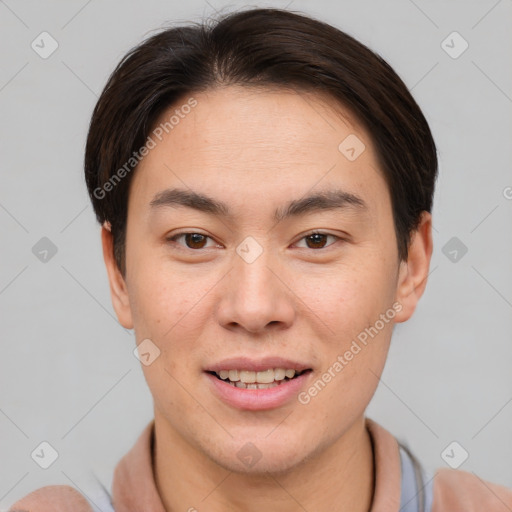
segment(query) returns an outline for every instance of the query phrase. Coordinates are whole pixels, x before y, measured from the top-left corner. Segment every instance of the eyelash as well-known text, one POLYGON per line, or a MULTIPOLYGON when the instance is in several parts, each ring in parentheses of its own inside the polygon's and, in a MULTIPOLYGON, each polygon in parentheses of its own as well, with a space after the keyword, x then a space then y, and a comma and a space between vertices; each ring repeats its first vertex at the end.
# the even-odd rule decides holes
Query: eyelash
MULTIPOLYGON (((329 247, 338 241, 346 241, 346 239, 339 236, 324 232, 318 231, 313 231, 308 233, 299 239, 298 241, 301 241, 305 239, 314 235, 321 235, 329 237, 336 239, 333 243, 321 248, 317 249, 312 249, 310 250, 318 251, 329 247)), ((184 232, 178 233, 166 239, 169 242, 175 242, 178 238, 188 234, 197 234, 213 240, 211 237, 202 233, 193 231, 195 232, 184 232)), ((185 246, 184 249, 193 251, 198 252, 205 248, 195 249, 185 246)), ((308 250, 310 248, 304 247, 308 250)))

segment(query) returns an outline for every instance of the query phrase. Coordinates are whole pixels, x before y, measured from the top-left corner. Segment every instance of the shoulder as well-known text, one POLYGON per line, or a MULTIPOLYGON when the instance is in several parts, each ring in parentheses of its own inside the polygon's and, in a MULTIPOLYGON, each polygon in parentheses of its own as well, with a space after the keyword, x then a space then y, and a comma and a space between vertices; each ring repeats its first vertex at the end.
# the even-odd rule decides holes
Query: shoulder
POLYGON ((512 508, 512 490, 500 485, 487 482, 476 475, 465 471, 443 468, 436 471, 434 477, 432 512, 467 512, 484 510, 488 512, 510 512, 512 508))
POLYGON ((53 485, 40 488, 26 495, 11 506, 7 512, 94 512, 87 500, 84 496, 71 486, 65 485, 53 485))

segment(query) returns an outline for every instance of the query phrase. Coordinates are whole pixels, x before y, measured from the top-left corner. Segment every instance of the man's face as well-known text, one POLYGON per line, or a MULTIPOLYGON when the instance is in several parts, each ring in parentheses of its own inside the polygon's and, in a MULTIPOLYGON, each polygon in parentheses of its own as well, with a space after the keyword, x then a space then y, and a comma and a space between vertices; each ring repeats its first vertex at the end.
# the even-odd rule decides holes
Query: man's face
MULTIPOLYGON (((155 420, 173 436, 225 468, 234 471, 283 471, 331 446, 360 419, 375 390, 385 362, 394 322, 406 320, 395 303, 401 277, 390 197, 368 134, 351 116, 343 118, 317 96, 228 86, 193 96, 198 103, 150 151, 136 171, 130 189, 126 241, 126 304, 115 308, 124 327, 134 327, 137 344, 149 338, 161 354, 143 370, 155 403, 155 420), (250 369, 308 369, 297 379, 275 381, 268 389, 242 389, 211 374, 213 370, 245 370, 244 380, 252 380, 250 369), (338 200, 339 207, 321 207, 318 201, 302 202, 305 197, 344 191, 360 200, 338 200), (225 206, 219 212, 203 201, 192 207, 177 203, 173 188, 188 194, 199 194, 225 206), (244 450, 261 459, 253 466, 244 461, 244 450)), ((175 105, 161 118, 166 121, 179 105, 175 105)), ((264 374, 282 379, 282 371, 264 374)))

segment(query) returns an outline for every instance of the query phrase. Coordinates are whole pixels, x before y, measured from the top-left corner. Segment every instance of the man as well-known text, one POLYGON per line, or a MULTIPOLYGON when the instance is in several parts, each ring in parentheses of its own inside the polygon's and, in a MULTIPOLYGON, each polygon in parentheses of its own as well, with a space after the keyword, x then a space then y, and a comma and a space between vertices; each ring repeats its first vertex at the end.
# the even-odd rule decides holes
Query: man
MULTIPOLYGON (((134 331, 144 374, 154 400, 155 417, 114 471, 112 494, 103 492, 102 511, 297 511, 503 511, 512 509, 512 491, 462 471, 443 469, 430 477, 392 435, 364 415, 382 374, 395 323, 410 319, 426 285, 432 251, 432 201, 437 173, 436 149, 428 124, 402 81, 380 57, 343 32, 305 16, 275 9, 255 9, 229 15, 213 26, 180 27, 160 32, 130 52, 113 72, 93 112, 86 148, 85 170, 88 189, 102 230, 103 251, 114 308, 121 325, 134 331)), ((92 510, 97 503, 66 486, 48 486, 15 503, 12 510, 92 510)))

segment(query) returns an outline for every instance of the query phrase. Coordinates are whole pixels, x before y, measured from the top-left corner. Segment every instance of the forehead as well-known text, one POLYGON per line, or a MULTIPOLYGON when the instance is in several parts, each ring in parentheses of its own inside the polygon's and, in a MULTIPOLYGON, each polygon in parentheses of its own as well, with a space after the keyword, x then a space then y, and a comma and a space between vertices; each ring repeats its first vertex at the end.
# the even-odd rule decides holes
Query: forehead
MULTIPOLYGON (((222 86, 192 95, 197 105, 179 119, 174 116, 175 125, 169 131, 174 135, 172 143, 183 152, 194 151, 199 148, 202 153, 213 152, 223 146, 229 145, 251 153, 251 148, 258 149, 272 148, 274 154, 290 156, 290 149, 298 155, 307 155, 311 150, 334 151, 337 156, 340 139, 352 134, 364 141, 368 149, 373 150, 368 135, 355 116, 331 97, 325 94, 308 92, 297 90, 256 86, 222 86)), ((162 114, 155 125, 163 127, 175 111, 180 111, 186 104, 191 95, 182 98, 162 114)))
POLYGON ((287 194, 297 198, 315 189, 341 188, 347 192, 368 197, 371 204, 387 193, 387 188, 378 168, 372 142, 367 132, 352 114, 331 98, 323 95, 290 90, 234 86, 213 89, 184 97, 161 115, 150 134, 156 145, 143 159, 135 174, 133 187, 146 194, 145 200, 148 204, 157 193, 172 186, 188 187, 199 193, 208 193, 248 207, 244 197, 233 197, 233 188, 261 199, 287 194), (196 106, 184 108, 192 99, 196 106))

